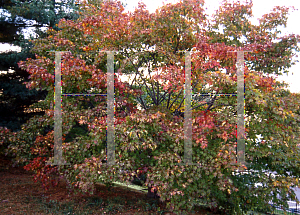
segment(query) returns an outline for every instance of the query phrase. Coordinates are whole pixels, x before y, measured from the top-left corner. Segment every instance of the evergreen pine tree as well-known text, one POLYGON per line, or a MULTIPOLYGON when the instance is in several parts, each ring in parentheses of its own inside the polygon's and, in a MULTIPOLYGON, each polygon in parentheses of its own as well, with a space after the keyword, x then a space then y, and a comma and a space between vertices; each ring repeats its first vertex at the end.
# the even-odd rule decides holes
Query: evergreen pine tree
POLYGON ((58 1, 54 0, 1 0, 0 5, 1 12, 0 19, 0 41, 2 48, 4 43, 11 45, 17 46, 21 48, 21 52, 13 51, 5 51, 0 53, 0 71, 2 71, 0 75, 0 127, 6 127, 11 130, 16 131, 20 129, 21 124, 25 123, 31 116, 38 114, 44 114, 44 112, 24 113, 24 110, 32 104, 44 99, 47 95, 47 91, 28 90, 23 83, 28 81, 28 72, 20 69, 17 64, 20 61, 29 58, 35 59, 35 55, 30 52, 32 45, 29 38, 25 38, 23 30, 32 30, 33 28, 34 36, 30 39, 47 36, 44 30, 46 28, 52 28, 55 30, 59 30, 56 25, 62 18, 74 20, 78 18, 78 14, 76 13, 77 5, 74 0, 62 0, 58 1))

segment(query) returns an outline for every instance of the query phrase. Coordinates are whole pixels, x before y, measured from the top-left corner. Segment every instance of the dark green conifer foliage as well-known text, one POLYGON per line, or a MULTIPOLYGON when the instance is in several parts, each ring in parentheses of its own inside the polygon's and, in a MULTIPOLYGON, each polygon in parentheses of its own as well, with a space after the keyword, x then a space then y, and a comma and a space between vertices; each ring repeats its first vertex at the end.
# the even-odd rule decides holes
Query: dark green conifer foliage
POLYGON ((15 131, 19 130, 21 125, 34 115, 39 114, 44 114, 44 112, 28 113, 24 113, 24 110, 32 104, 36 103, 40 100, 46 99, 47 91, 28 90, 23 83, 28 81, 29 75, 26 71, 20 69, 17 64, 20 61, 29 58, 35 59, 35 55, 30 52, 32 45, 29 39, 25 38, 23 30, 34 29, 35 37, 43 37, 47 36, 42 29, 42 27, 51 28, 59 30, 56 25, 62 18, 74 20, 78 18, 76 1, 72 0, 63 0, 59 1, 53 0, 0 0, 0 8, 2 12, 0 16, 0 42, 2 47, 6 43, 21 47, 21 52, 13 51, 8 51, 0 53, 0 71, 6 71, 13 70, 14 72, 0 75, 0 127, 6 127, 15 131))

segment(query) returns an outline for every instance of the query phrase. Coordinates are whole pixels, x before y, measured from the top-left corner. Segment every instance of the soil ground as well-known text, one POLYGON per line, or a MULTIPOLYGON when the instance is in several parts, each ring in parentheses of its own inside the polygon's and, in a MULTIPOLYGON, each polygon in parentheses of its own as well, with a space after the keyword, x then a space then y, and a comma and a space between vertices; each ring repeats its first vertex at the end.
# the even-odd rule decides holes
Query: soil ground
MULTIPOLYGON (((58 186, 46 191, 44 190, 39 182, 34 182, 32 172, 28 172, 21 167, 11 167, 11 161, 7 158, 1 155, 0 160, 0 215, 27 214, 37 214, 41 215, 56 214, 122 214, 126 215, 133 214, 175 214, 166 210, 166 204, 154 199, 147 198, 146 193, 135 191, 121 187, 116 186, 111 188, 110 191, 105 185, 97 185, 96 191, 93 195, 87 194, 70 194, 64 182, 60 182, 58 186)), ((208 210, 198 207, 190 214, 213 214, 208 210)))

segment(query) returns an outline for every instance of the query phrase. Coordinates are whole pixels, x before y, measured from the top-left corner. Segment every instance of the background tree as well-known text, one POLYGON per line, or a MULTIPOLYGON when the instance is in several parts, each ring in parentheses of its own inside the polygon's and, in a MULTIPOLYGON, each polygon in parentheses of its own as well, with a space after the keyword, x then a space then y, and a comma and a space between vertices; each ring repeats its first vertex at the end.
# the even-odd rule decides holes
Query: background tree
POLYGON ((6 141, 11 143, 7 151, 16 155, 16 163, 26 164, 25 168, 37 171, 36 177, 50 183, 49 176, 52 171, 63 174, 73 188, 77 187, 84 191, 92 191, 94 182, 100 181, 110 185, 112 181, 131 181, 139 168, 147 168, 147 178, 144 185, 155 188, 162 201, 169 201, 168 206, 173 209, 184 208, 191 209, 197 201, 228 214, 247 212, 249 210, 270 210, 268 203, 271 199, 277 204, 286 207, 288 199, 296 197, 289 187, 300 185, 297 177, 299 173, 299 150, 296 146, 299 138, 299 106, 298 95, 282 89, 283 84, 270 77, 268 73, 278 73, 288 68, 292 63, 293 51, 285 52, 287 60, 284 65, 276 47, 298 51, 299 36, 291 35, 286 36, 287 42, 277 42, 269 39, 271 32, 263 34, 257 30, 268 24, 276 29, 287 17, 284 8, 279 9, 272 17, 267 14, 259 26, 252 25, 246 20, 251 14, 251 2, 229 4, 225 0, 211 22, 204 17, 203 2, 198 0, 190 0, 164 6, 151 15, 142 3, 133 13, 125 13, 121 2, 104 1, 98 5, 90 4, 82 4, 82 16, 76 21, 62 19, 59 24, 60 32, 52 29, 47 32, 48 37, 35 40, 33 50, 37 58, 18 63, 20 67, 31 73, 31 78, 27 85, 28 89, 35 88, 49 91, 47 97, 40 104, 46 112, 45 116, 32 118, 20 132, 10 133, 5 129, 6 141), (184 54, 177 50, 198 50, 192 54, 192 75, 193 93, 236 93, 236 56, 233 50, 253 50, 246 57, 245 78, 246 94, 246 158, 248 174, 233 174, 239 164, 231 164, 235 161, 236 123, 235 97, 228 98, 213 96, 193 102, 193 159, 197 166, 180 166, 175 164, 182 162, 184 151, 183 118, 171 115, 175 111, 183 111, 184 54), (65 159, 72 165, 58 168, 44 165, 46 161, 53 156, 53 131, 54 53, 46 52, 50 50, 71 51, 62 56, 62 85, 64 93, 83 93, 87 92, 106 93, 106 54, 98 50, 123 50, 115 55, 115 65, 116 139, 116 165, 108 167, 104 165, 106 141, 106 100, 102 98, 89 99, 63 98, 63 134, 65 138, 63 149, 65 159), (87 127, 87 134, 79 137, 68 137, 74 127, 78 123, 87 127), (117 76, 122 73, 135 75, 132 84, 121 82, 117 76), (215 31, 219 22, 225 26, 223 33, 215 31), (277 171, 279 175, 273 178, 264 171, 277 171), (273 69, 266 68, 266 61, 273 62, 273 69), (237 29, 241 22, 245 23, 246 30, 237 29), (260 144, 256 141, 258 133, 263 136, 260 144), (226 17, 232 17, 237 23, 228 21, 226 17), (250 37, 246 40, 241 40, 243 34, 250 37), (150 52, 143 49, 153 47, 154 51, 150 52), (147 66, 149 75, 142 71, 147 66), (142 110, 135 108, 141 102, 142 110), (255 183, 262 183, 261 187, 256 187, 255 183), (277 192, 281 198, 276 197, 277 192), (285 172, 279 171, 285 168, 285 172))
POLYGON ((29 73, 26 71, 19 68, 17 64, 20 61, 36 57, 30 51, 33 46, 32 43, 28 37, 28 30, 31 30, 35 38, 47 36, 44 30, 46 28, 52 28, 58 30, 57 26, 56 26, 61 18, 76 20, 79 15, 75 13, 76 9, 76 2, 73 0, 62 0, 64 1, 46 0, 41 1, 39 0, 32 1, 22 0, 4 0, 0 2, 1 13, 0 22, 0 42, 16 46, 21 48, 21 52, 13 51, 5 51, 0 54, 0 71, 11 72, 0 75, 0 88, 1 92, 0 99, 0 126, 9 128, 15 131, 21 129, 21 125, 34 115, 39 114, 44 114, 44 112, 38 110, 34 113, 24 113, 24 110, 32 104, 44 99, 48 91, 28 90, 23 83, 29 80, 29 73), (24 35, 27 30, 27 36, 24 35))

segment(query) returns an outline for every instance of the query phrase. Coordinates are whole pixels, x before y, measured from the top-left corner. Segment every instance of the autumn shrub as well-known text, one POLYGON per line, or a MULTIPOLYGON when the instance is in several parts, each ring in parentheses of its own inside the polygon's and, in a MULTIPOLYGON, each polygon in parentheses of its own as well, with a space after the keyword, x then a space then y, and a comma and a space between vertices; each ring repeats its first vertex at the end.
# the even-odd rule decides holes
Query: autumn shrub
POLYGON ((5 127, 0 127, 0 135, 1 133, 0 138, 1 138, 0 141, 0 152, 2 155, 5 149, 6 149, 10 142, 9 139, 13 134, 11 130, 5 127))
POLYGON ((263 16, 259 25, 252 25, 248 19, 251 15, 252 2, 230 4, 225 0, 211 21, 206 19, 202 0, 189 0, 167 5, 150 14, 141 2, 133 13, 126 13, 119 1, 104 1, 97 5, 87 2, 82 4, 81 17, 75 21, 60 20, 59 31, 49 29, 47 38, 33 40, 36 58, 20 62, 19 66, 31 74, 27 87, 45 90, 49 92, 45 100, 39 103, 46 114, 29 120, 19 132, 11 133, 2 128, 2 142, 8 144, 6 153, 14 156, 16 164, 25 165, 26 169, 36 171, 35 179, 42 180, 45 188, 57 183, 53 175, 63 176, 71 189, 86 192, 93 192, 95 183, 100 181, 110 187, 114 181, 131 182, 142 168, 147 171, 144 185, 156 190, 162 201, 167 201, 168 208, 178 213, 182 209, 190 210, 196 203, 203 203, 224 214, 243 214, 250 210, 270 211, 269 200, 287 209, 287 200, 296 198, 290 187, 299 186, 299 149, 296 144, 299 139, 299 94, 294 94, 284 89, 285 85, 268 74, 283 74, 292 64, 293 50, 298 51, 297 44, 300 40, 298 35, 279 36, 273 31, 286 22, 288 7, 276 7, 270 15, 263 16), (67 96, 62 98, 62 110, 63 158, 70 165, 52 166, 45 163, 53 160, 54 131, 53 110, 55 55, 52 51, 68 51, 61 55, 62 93, 107 93, 107 51, 114 51, 115 135, 115 164, 107 164, 106 115, 107 107, 106 98, 102 96, 84 98, 67 96), (244 80, 245 90, 245 163, 236 163, 236 119, 236 96, 218 96, 214 94, 236 94, 237 77, 236 52, 240 50, 252 50, 245 54, 244 80), (183 51, 191 51, 191 74, 193 94, 206 94, 192 102, 192 165, 183 165, 185 151, 184 118, 177 113, 184 112, 184 89, 187 59, 183 51), (120 74, 130 74, 135 78, 129 83, 120 81, 120 74), (279 176, 273 177, 265 172, 276 171, 279 176), (262 135, 262 140, 258 143, 256 135, 262 135), (223 33, 218 31, 221 25, 224 29, 223 33), (152 52, 144 49, 156 47, 152 52), (151 75, 147 76, 146 66, 151 75), (136 107, 139 103, 141 110, 136 107))

